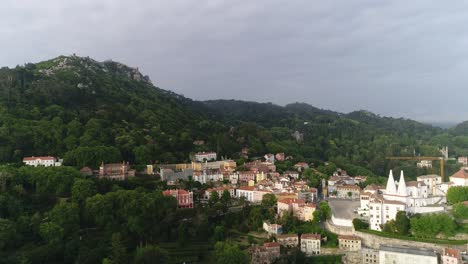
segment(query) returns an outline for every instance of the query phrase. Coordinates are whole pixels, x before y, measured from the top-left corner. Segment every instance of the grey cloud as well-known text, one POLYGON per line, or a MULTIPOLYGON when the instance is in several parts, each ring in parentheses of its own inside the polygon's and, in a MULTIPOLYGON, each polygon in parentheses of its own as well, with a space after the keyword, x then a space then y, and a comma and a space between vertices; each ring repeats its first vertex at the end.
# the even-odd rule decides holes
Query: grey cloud
POLYGON ((159 86, 195 99, 233 98, 246 100, 269 101, 280 104, 300 101, 324 108, 347 112, 359 109, 366 109, 383 115, 402 116, 424 121, 460 121, 468 119, 468 111, 461 107, 465 102, 468 62, 468 3, 461 1, 365 1, 274 1, 270 0, 250 1, 92 1, 31 0, 23 1, 6 0, 0 12, 0 31, 2 35, 0 59, 2 63, 11 66, 73 53, 102 60, 111 58, 138 67, 159 86))

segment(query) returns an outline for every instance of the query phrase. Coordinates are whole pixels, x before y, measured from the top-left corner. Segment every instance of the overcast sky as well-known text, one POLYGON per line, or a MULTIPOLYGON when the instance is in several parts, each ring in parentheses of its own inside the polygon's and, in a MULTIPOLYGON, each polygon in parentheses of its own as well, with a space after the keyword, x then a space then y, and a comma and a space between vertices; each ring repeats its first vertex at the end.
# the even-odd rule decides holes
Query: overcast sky
POLYGON ((468 1, 421 1, 417 0, 387 1, 364 0, 322 1, 276 1, 272 0, 216 1, 207 0, 199 1, 150 1, 86 0, 79 1, 49 0, 3 0, 0 10, 0 61, 2 65, 11 66, 53 58, 61 54, 87 56, 100 60, 112 59, 139 68, 143 74, 149 75, 155 85, 198 100, 213 99, 237 99, 285 104, 298 101, 341 112, 365 109, 382 115, 411 118, 422 121, 452 122, 468 120, 468 1))

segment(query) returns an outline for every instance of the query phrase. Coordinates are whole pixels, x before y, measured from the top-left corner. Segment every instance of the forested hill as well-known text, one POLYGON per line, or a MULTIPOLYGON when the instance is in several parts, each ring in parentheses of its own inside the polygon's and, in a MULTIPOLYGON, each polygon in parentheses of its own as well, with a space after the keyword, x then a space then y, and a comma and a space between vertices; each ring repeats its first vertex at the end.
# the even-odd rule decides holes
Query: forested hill
POLYGON ((211 100, 202 102, 210 108, 217 117, 230 124, 237 124, 240 122, 254 122, 265 127, 273 127, 282 125, 297 126, 307 123, 319 123, 346 122, 345 120, 351 121, 356 124, 360 124, 368 126, 373 129, 377 129, 384 133, 404 134, 405 133, 423 133, 429 136, 441 133, 444 129, 438 128, 409 119, 399 118, 383 117, 364 110, 356 111, 346 114, 317 108, 305 103, 297 103, 289 104, 283 107, 270 103, 263 103, 233 100, 211 100))
POLYGON ((148 77, 143 75, 136 69, 113 61, 98 62, 91 59, 73 56, 68 57, 63 56, 35 64, 28 64, 12 69, 4 68, 0 69, 0 120, 1 124, 0 137, 0 161, 19 160, 22 156, 51 154, 62 156, 68 153, 68 161, 73 164, 83 165, 92 160, 92 165, 97 162, 124 159, 134 161, 136 152, 140 153, 141 161, 151 156, 155 159, 174 161, 188 158, 185 154, 192 144, 194 138, 203 137, 212 130, 197 126, 204 117, 189 109, 200 109, 192 105, 198 103, 171 92, 154 87, 148 77), (94 158, 88 153, 95 153, 94 158))
POLYGON ((284 152, 294 157, 296 161, 333 161, 342 165, 357 166, 356 173, 368 173, 365 169, 382 176, 390 166, 385 160, 386 155, 439 155, 438 148, 447 145, 457 154, 468 153, 468 137, 458 130, 444 130, 410 120, 381 117, 365 111, 359 111, 345 114, 319 109, 304 103, 295 103, 283 107, 269 103, 260 103, 230 100, 219 100, 200 102, 155 87, 149 79, 134 68, 112 61, 100 62, 87 58, 72 56, 62 56, 35 64, 28 64, 11 69, 5 68, 0 69, 0 162, 20 161, 23 156, 36 155, 56 155, 65 158, 65 164, 77 166, 96 166, 102 162, 127 160, 135 164, 178 162, 187 161, 191 152, 213 150, 224 156, 239 158, 239 151, 244 147, 250 148, 250 157, 261 156, 266 153, 284 152), (296 130, 303 135, 303 141, 297 141, 291 136, 296 130), (205 140, 205 145, 193 145, 194 140, 205 140))

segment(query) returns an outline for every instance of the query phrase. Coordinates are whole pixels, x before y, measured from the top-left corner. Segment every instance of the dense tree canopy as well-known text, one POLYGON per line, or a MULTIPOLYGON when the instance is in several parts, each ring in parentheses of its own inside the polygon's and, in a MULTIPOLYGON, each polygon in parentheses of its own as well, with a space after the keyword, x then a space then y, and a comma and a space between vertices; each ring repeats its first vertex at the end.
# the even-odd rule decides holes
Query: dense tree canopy
POLYGON ((454 186, 450 188, 449 189, 447 193, 447 199, 449 203, 454 204, 465 201, 468 201, 468 187, 466 186, 454 186))
MULTIPOLYGON (((23 156, 56 155, 65 158, 65 164, 81 167, 85 166, 96 167, 102 162, 120 162, 124 160, 139 164, 146 164, 154 162, 169 163, 188 161, 190 153, 208 150, 217 151, 220 156, 239 158, 241 148, 248 147, 250 157, 262 156, 266 153, 283 152, 294 157, 292 162, 305 160, 309 162, 332 161, 353 175, 386 175, 389 168, 406 165, 407 176, 412 177, 420 174, 437 172, 437 164, 431 169, 413 169, 414 162, 385 161, 385 156, 440 155, 438 148, 448 145, 454 155, 468 154, 468 139, 463 124, 452 130, 443 130, 409 120, 383 117, 364 111, 359 111, 345 114, 319 109, 303 103, 295 103, 283 107, 271 104, 226 100, 196 102, 179 95, 154 87, 151 82, 135 69, 113 61, 101 62, 75 56, 62 56, 51 60, 17 67, 0 69, 0 140, 0 161, 19 161, 23 156), (205 145, 194 145, 193 140, 205 140, 205 145), (291 135, 296 131, 303 136, 297 140, 291 135)), ((317 175, 307 174, 313 186, 319 186, 317 175)), ((280 165, 277 170, 282 171, 287 168, 280 165)), ((448 173, 456 169, 448 165, 448 173)))
POLYGON ((442 234, 447 237, 454 235, 457 228, 457 225, 453 219, 449 216, 445 214, 430 214, 428 215, 424 215, 412 217, 410 220, 411 230, 415 236, 420 237, 432 238, 440 234, 442 234))

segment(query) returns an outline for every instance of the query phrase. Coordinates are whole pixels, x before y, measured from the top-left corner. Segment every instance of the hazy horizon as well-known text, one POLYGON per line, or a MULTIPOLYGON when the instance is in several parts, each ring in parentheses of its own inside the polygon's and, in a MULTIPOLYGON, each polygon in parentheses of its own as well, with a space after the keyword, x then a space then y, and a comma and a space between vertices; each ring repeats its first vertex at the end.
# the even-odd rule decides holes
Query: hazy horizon
POLYGON ((292 1, 286 5, 279 1, 231 2, 216 1, 188 2, 141 1, 137 4, 120 1, 82 1, 73 3, 55 0, 36 2, 6 0, 6 8, 0 9, 0 28, 3 33, 3 40, 0 44, 2 66, 10 66, 49 59, 61 55, 89 56, 98 60, 112 59, 140 69, 143 74, 149 75, 154 84, 163 89, 170 90, 196 100, 229 99, 274 103, 280 105, 297 102, 304 102, 317 107, 345 113, 364 109, 383 116, 402 117, 433 124, 453 124, 468 120, 468 109, 454 109, 453 105, 464 105, 465 85, 468 81, 468 52, 465 48, 468 42, 468 3, 460 1, 429 3, 422 1, 405 1, 377 2, 368 0, 328 2, 292 1))

